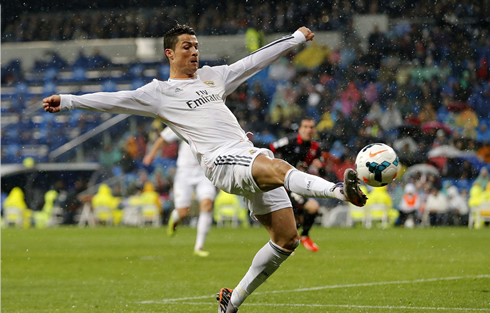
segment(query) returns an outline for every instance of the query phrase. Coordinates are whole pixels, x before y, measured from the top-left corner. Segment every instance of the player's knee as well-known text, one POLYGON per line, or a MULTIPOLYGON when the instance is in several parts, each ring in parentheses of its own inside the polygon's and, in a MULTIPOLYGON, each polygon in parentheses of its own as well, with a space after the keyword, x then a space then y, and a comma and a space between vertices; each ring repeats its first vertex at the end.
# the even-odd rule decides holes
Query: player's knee
POLYGON ((283 160, 279 159, 273 159, 272 162, 272 169, 274 173, 274 175, 283 181, 287 172, 291 169, 293 168, 290 164, 283 160))
POLYGON ((307 213, 313 214, 318 213, 320 205, 319 206, 319 202, 313 199, 308 199, 308 200, 305 205, 305 209, 309 212, 307 213))
POLYGON ((288 250, 295 250, 298 246, 300 243, 300 237, 298 233, 296 231, 296 234, 292 235, 286 242, 283 247, 284 248, 288 250))
POLYGON ((211 212, 213 208, 213 201, 209 199, 205 199, 201 200, 199 204, 200 204, 200 211, 203 212, 211 212))

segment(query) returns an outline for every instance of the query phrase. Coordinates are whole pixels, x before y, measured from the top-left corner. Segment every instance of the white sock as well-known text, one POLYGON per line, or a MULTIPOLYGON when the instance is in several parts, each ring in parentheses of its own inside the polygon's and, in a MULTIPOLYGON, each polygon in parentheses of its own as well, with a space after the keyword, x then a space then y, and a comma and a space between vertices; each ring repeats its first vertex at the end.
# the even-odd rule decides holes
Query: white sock
POLYGON ((331 190, 335 184, 319 177, 314 175, 309 174, 295 169, 290 169, 286 174, 284 183, 284 187, 290 191, 291 191, 306 197, 321 198, 335 198, 341 200, 346 200, 345 196, 340 192, 340 188, 335 188, 333 191, 331 190))
POLYGON ((271 241, 270 241, 259 250, 255 256, 249 269, 241 281, 233 291, 231 298, 232 304, 237 308, 243 303, 248 296, 266 280, 269 276, 273 274, 282 263, 284 261, 291 255, 292 251, 286 250, 271 241))
POLYGON ((197 234, 195 246, 194 250, 198 250, 203 249, 205 240, 208 233, 210 229, 212 224, 213 216, 212 212, 200 212, 200 213, 197 225, 197 234))
POLYGON ((174 222, 175 223, 180 221, 180 216, 179 218, 178 210, 176 209, 174 209, 171 214, 173 218, 174 222))

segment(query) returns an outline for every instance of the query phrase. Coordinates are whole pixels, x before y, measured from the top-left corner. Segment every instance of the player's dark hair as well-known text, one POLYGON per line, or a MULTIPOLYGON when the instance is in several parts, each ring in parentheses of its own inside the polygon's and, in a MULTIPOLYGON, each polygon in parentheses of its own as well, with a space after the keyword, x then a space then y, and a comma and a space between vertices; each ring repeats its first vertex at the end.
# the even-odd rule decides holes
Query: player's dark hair
POLYGON ((304 116, 306 117, 301 118, 300 122, 300 126, 302 122, 306 120, 307 121, 311 121, 315 122, 316 125, 316 121, 313 117, 309 116, 304 116))
POLYGON ((164 50, 169 49, 170 49, 174 50, 176 45, 178 41, 178 37, 183 34, 193 35, 197 35, 196 34, 193 28, 189 26, 184 24, 179 24, 177 21, 177 25, 165 33, 164 38, 164 50))

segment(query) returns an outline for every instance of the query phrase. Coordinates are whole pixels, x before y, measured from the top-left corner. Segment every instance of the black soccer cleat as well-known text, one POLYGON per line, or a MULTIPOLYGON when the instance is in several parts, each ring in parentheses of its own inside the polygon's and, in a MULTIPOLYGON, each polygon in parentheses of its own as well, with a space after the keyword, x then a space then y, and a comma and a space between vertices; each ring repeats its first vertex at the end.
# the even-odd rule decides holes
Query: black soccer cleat
POLYGON ((344 187, 343 189, 346 200, 359 207, 361 207, 365 205, 368 198, 359 188, 359 182, 357 174, 354 170, 349 168, 345 170, 344 175, 344 187))
POLYGON ((231 302, 231 297, 233 290, 228 288, 222 288, 218 294, 216 299, 218 300, 219 304, 218 313, 233 313, 238 312, 238 308, 235 308, 231 302))

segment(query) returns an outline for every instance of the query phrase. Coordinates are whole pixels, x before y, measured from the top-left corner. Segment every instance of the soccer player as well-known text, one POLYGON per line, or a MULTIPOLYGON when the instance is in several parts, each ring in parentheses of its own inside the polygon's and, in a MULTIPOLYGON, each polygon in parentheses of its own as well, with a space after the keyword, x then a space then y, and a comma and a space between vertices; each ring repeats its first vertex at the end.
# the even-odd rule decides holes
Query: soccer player
POLYGON ((112 113, 134 114, 158 118, 174 131, 179 137, 188 143, 206 175, 214 185, 228 193, 242 195, 251 213, 269 231, 270 239, 256 254, 249 269, 235 289, 221 288, 218 298, 220 312, 237 312, 238 308, 253 291, 278 269, 300 243, 291 203, 284 187, 291 191, 306 197, 333 198, 348 201, 358 206, 365 205, 366 197, 359 188, 359 182, 354 169, 347 169, 344 174, 344 181, 335 184, 316 176, 299 171, 283 160, 274 158, 272 151, 254 147, 234 116, 225 104, 226 97, 249 78, 275 61, 292 48, 313 39, 314 35, 307 27, 301 27, 293 34, 274 41, 231 65, 199 68, 199 44, 194 30, 186 25, 177 25, 164 35, 164 50, 170 64, 170 78, 166 81, 155 80, 135 91, 103 92, 78 96, 72 95, 53 95, 43 99, 44 111, 54 113, 66 110, 79 109, 112 113))
MULTIPOLYGON (((306 117, 302 119, 297 134, 293 133, 274 142, 270 143, 269 148, 276 154, 280 154, 282 159, 299 169, 307 172, 309 167, 313 165, 317 171, 321 171, 324 164, 320 161, 321 155, 321 150, 319 144, 312 140, 316 132, 316 123, 314 119, 310 117, 306 117)), ((300 224, 302 228, 301 237, 301 242, 306 249, 315 252, 320 248, 313 242, 309 236, 309 232, 314 223, 317 214, 319 209, 319 203, 315 199, 307 198, 295 193, 288 191, 295 215, 298 222, 298 227, 300 224)))
MULTIPOLYGON (((216 195, 216 188, 205 175, 199 164, 193 154, 188 144, 180 141, 177 161, 177 169, 174 181, 174 198, 175 208, 171 213, 166 233, 170 236, 174 235, 177 225, 188 215, 193 194, 195 193, 199 203, 200 212, 197 227, 197 235, 194 250, 194 254, 201 257, 207 257, 210 253, 204 250, 204 245, 207 234, 211 227, 213 219, 212 211, 214 199, 216 195)), ((168 127, 161 132, 160 136, 155 142, 150 152, 144 157, 143 163, 149 166, 154 159, 157 152, 166 144, 177 141, 181 139, 168 127)))

